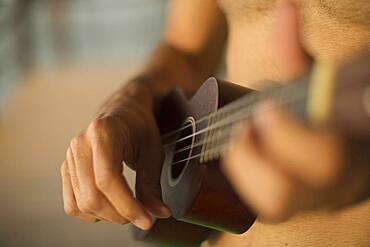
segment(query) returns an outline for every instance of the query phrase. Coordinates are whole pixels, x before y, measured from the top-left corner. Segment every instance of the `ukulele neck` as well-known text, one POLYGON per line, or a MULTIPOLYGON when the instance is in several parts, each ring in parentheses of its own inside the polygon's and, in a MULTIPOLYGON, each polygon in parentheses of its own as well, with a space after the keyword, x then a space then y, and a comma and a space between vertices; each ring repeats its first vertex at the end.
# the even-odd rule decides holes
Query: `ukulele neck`
POLYGON ((282 85, 270 87, 260 92, 252 92, 229 104, 219 109, 208 116, 208 123, 204 131, 202 139, 203 140, 203 144, 200 156, 200 162, 207 162, 218 158, 228 145, 229 142, 234 132, 232 130, 234 126, 241 123, 241 122, 251 120, 255 114, 255 108, 260 102, 268 99, 272 99, 279 104, 283 105, 293 114, 303 120, 306 119, 306 107, 307 103, 309 79, 308 75, 304 75, 295 81, 283 86, 282 85))
POLYGON ((161 137, 165 147, 173 146, 176 155, 173 164, 178 165, 187 160, 198 158, 201 163, 210 161, 218 158, 226 148, 233 133, 233 127, 243 121, 248 121, 253 117, 256 105, 265 99, 272 99, 278 105, 282 105, 291 113, 311 127, 322 128, 337 132, 344 136, 349 138, 370 140, 370 71, 368 67, 368 58, 338 67, 332 65, 317 63, 310 72, 293 81, 270 87, 260 92, 251 92, 214 112, 198 120, 193 119, 182 127, 161 137), (203 129, 197 129, 198 123, 207 123, 203 129), (176 140, 169 137, 180 134, 176 140), (196 152, 192 152, 192 148, 196 148, 196 152))
POLYGON ((365 56, 353 62, 337 67, 332 64, 324 63, 316 63, 309 75, 307 74, 295 81, 288 83, 283 86, 272 87, 262 92, 256 92, 249 94, 230 104, 220 109, 209 116, 208 124, 204 136, 204 143, 202 148, 200 162, 206 162, 218 158, 222 152, 227 146, 232 134, 232 127, 239 122, 247 120, 252 117, 256 104, 263 100, 271 98, 275 101, 285 106, 291 113, 311 126, 318 128, 325 128, 331 131, 339 132, 343 136, 353 139, 366 140, 370 140, 370 71, 368 68, 369 57, 365 56))

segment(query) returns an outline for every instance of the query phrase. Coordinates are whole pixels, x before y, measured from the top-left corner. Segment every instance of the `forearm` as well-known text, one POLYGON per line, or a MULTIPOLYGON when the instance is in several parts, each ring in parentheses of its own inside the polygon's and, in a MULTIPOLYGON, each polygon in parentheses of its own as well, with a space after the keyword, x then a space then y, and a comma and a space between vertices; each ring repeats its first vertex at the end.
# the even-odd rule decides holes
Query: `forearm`
POLYGON ((196 54, 190 54, 179 49, 165 42, 163 42, 157 47, 149 58, 148 62, 142 71, 135 77, 127 83, 126 83, 106 101, 100 111, 100 115, 108 115, 121 110, 122 107, 136 105, 140 105, 146 109, 155 110, 160 103, 162 98, 175 87, 181 88, 188 96, 192 95, 206 78, 213 74, 217 67, 222 51, 218 50, 223 45, 215 44, 206 52, 200 52, 196 54))
MULTIPOLYGON (((143 81, 151 90, 156 99, 160 99, 175 87, 181 88, 188 97, 193 94, 204 80, 214 73, 220 60, 221 51, 215 51, 216 45, 214 43, 212 47, 208 46, 207 49, 192 53, 182 50, 167 42, 162 42, 150 57, 146 67, 143 71, 137 78, 143 81)), ((216 46, 221 50, 221 46, 216 46)))

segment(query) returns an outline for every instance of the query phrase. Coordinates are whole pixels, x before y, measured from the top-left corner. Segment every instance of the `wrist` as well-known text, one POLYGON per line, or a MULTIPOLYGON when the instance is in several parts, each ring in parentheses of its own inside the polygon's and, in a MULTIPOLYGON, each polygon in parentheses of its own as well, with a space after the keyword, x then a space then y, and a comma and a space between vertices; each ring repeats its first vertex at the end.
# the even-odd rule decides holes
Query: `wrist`
POLYGON ((147 84, 139 80, 135 79, 130 81, 124 85, 118 90, 111 95, 108 99, 102 106, 98 113, 98 118, 109 116, 113 116, 120 115, 128 109, 139 109, 149 111, 153 111, 155 102, 153 94, 147 84))

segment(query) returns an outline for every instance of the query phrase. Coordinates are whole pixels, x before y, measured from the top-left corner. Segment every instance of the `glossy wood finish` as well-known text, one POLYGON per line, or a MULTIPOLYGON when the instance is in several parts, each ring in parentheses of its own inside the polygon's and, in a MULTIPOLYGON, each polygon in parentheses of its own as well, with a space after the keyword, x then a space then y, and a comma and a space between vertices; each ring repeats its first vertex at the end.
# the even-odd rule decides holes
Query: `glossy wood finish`
MULTIPOLYGON (((163 198, 165 202, 171 209, 175 218, 182 221, 203 226, 222 231, 237 233, 241 233, 247 230, 251 226, 254 221, 255 217, 251 212, 239 199, 220 170, 218 161, 214 161, 206 163, 200 163, 199 159, 192 159, 187 165, 182 175, 181 179, 174 184, 170 182, 171 178, 171 167, 173 147, 166 148, 166 158, 163 166, 161 183, 163 198)), ((163 111, 167 113, 173 112, 172 108, 183 109, 183 118, 174 122, 174 129, 178 128, 180 123, 185 119, 185 116, 193 116, 195 120, 200 119, 228 103, 243 95, 248 91, 244 88, 210 78, 202 86, 190 101, 182 100, 173 101, 168 105, 165 105, 163 111)), ((207 121, 205 121, 195 127, 197 132, 207 126, 207 121)), ((200 153, 201 146, 193 149, 193 154, 200 153)), ((195 140, 196 141, 202 137, 202 135, 198 135, 195 140)), ((171 115, 167 115, 166 119, 171 119, 171 115)))
MULTIPOLYGON (((150 230, 144 231, 134 228, 135 239, 149 242, 163 246, 197 246, 216 230, 238 233, 244 232, 253 224, 255 217, 247 207, 241 202, 220 170, 219 161, 215 160, 207 163, 200 163, 199 159, 192 159, 187 165, 181 177, 175 183, 171 182, 171 167, 174 146, 165 149, 165 159, 162 170, 161 182, 163 199, 170 208, 174 218, 163 220, 157 219, 150 230)), ((157 113, 157 117, 161 133, 166 133, 180 128, 185 119, 190 116, 197 120, 215 111, 221 107, 246 94, 250 90, 236 85, 209 78, 189 101, 180 90, 175 90, 164 99, 160 108, 157 113)), ((207 120, 196 125, 196 132, 207 127, 207 120)), ((201 152, 201 147, 193 148, 193 153, 201 152)), ((196 141, 203 137, 200 135, 195 137, 196 141)), ((176 134, 171 141, 176 141, 176 134)))
POLYGON ((153 225, 151 229, 147 231, 140 230, 137 228, 133 228, 133 232, 135 240, 143 241, 157 245, 163 247, 163 246, 190 247, 195 247, 200 245, 213 231, 207 228, 199 226, 178 221, 171 217, 172 218, 166 219, 155 220, 153 225))

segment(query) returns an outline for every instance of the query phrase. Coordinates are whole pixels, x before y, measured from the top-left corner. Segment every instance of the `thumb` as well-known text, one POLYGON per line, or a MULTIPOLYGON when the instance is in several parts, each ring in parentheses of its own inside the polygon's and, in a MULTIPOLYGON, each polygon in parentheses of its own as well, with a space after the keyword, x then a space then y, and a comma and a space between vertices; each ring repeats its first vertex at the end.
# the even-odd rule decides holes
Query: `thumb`
POLYGON ((274 36, 273 49, 275 61, 284 81, 296 78, 304 72, 309 62, 309 57, 305 53, 300 43, 299 28, 299 17, 298 6, 290 1, 286 0, 278 2, 276 12, 276 21, 273 34, 274 36))
POLYGON ((168 218, 171 214, 171 213, 167 206, 163 203, 162 198, 160 182, 161 171, 163 159, 163 155, 156 152, 156 150, 152 150, 151 151, 149 147, 145 154, 141 155, 141 157, 137 164, 136 175, 136 183, 135 188, 136 196, 145 206, 150 213, 155 216, 159 218, 168 218))

